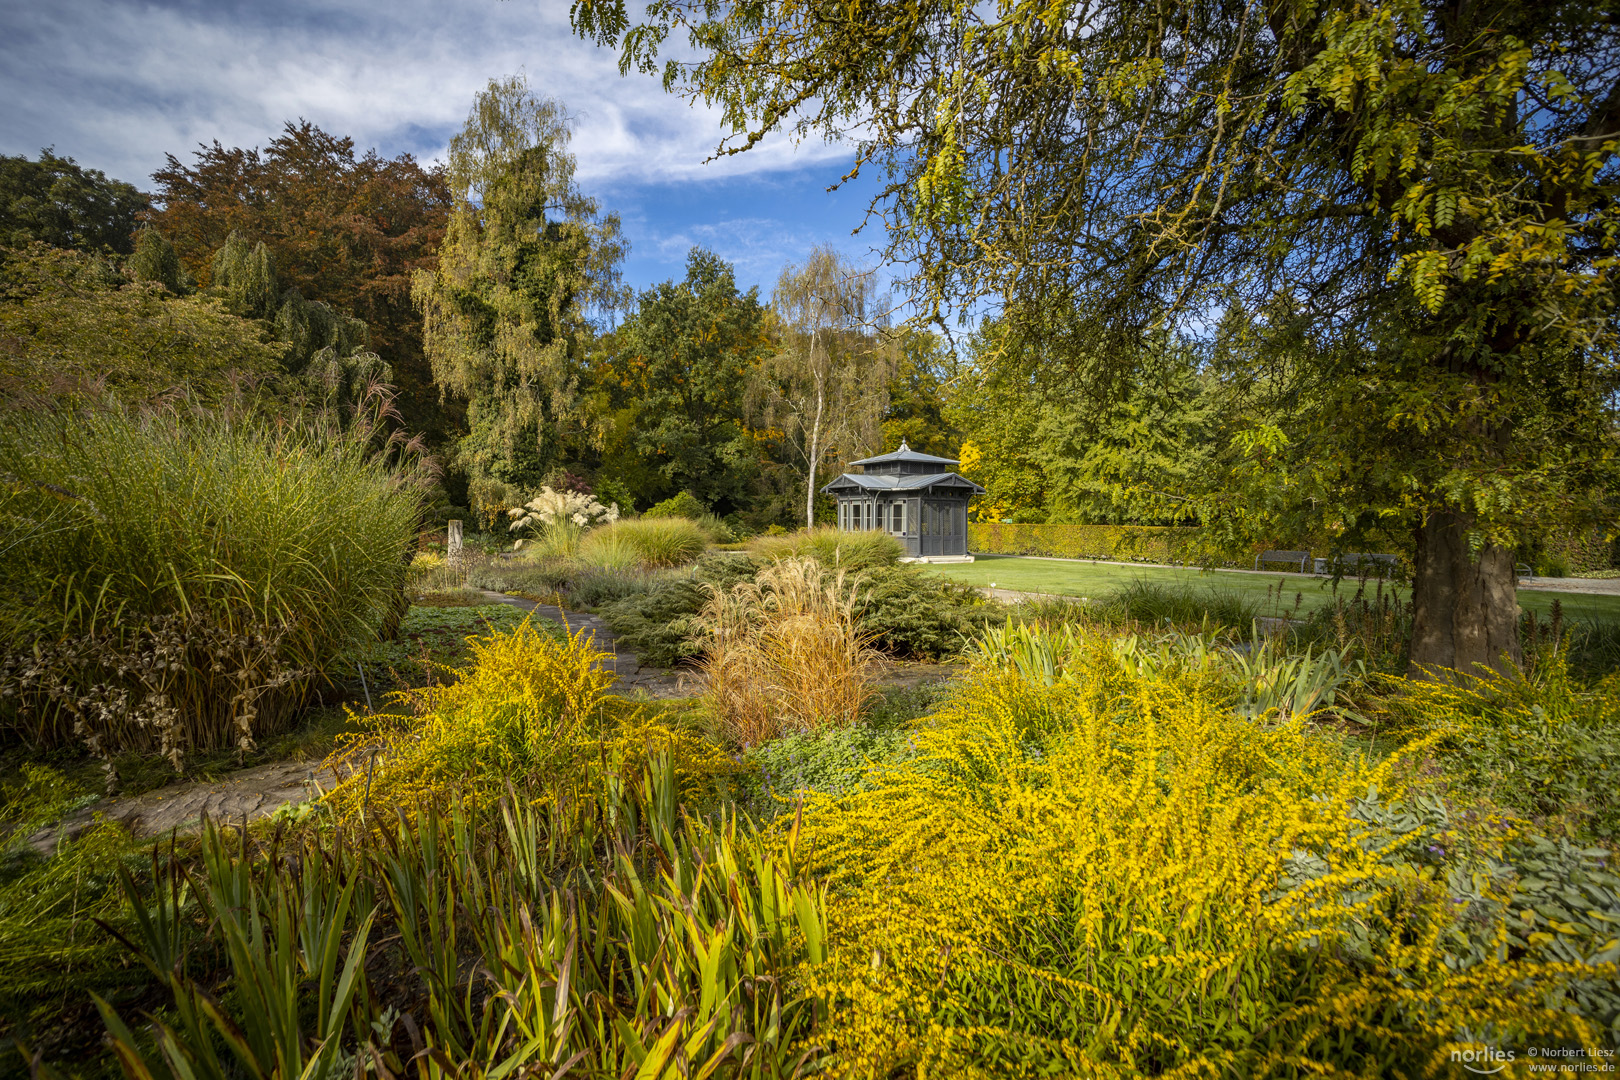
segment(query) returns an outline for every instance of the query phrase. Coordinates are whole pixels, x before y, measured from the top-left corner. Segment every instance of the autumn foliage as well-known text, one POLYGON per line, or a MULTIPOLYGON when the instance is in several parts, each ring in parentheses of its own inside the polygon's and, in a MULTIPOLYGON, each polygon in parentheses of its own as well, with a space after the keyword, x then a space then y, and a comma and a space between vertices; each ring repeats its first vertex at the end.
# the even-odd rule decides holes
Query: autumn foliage
POLYGON ((357 156, 352 138, 332 136, 308 122, 286 124, 282 134, 262 149, 225 148, 218 142, 200 148, 189 166, 170 154, 164 167, 153 175, 160 207, 146 216, 174 245, 187 270, 205 287, 210 286, 215 254, 235 230, 252 243, 265 242, 282 285, 368 323, 370 348, 392 367, 407 421, 415 430, 442 428, 444 422, 422 350, 420 322, 410 300, 411 273, 435 266, 451 200, 441 170, 422 167, 409 153, 387 160, 372 150, 357 156))

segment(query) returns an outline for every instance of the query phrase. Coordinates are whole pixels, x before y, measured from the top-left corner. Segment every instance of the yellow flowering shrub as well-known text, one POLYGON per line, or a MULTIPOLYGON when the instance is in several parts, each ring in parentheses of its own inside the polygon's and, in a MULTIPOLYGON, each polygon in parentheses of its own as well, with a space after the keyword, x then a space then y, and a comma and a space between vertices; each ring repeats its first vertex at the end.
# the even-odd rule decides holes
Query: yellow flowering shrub
POLYGON ((735 766, 731 758, 696 734, 660 720, 646 708, 609 693, 616 676, 600 664, 606 656, 582 630, 556 637, 526 621, 512 630, 468 639, 471 656, 465 667, 442 669, 447 680, 436 686, 393 694, 389 702, 402 710, 366 718, 363 732, 344 740, 330 762, 344 778, 326 797, 326 804, 342 817, 358 817, 366 807, 391 821, 397 808, 408 814, 450 792, 473 805, 493 805, 512 787, 548 798, 586 782, 596 769, 636 776, 652 754, 669 753, 683 797, 695 799, 718 790, 735 766))
MULTIPOLYGON (((1593 1041, 1589 1023, 1566 1010, 1566 989, 1578 979, 1614 979, 1614 965, 1544 960, 1513 945, 1501 902, 1509 885, 1493 878, 1472 882, 1465 907, 1459 889, 1408 849, 1430 834, 1386 826, 1367 808, 1402 795, 1392 764, 1374 766, 1299 722, 1261 725, 1234 716, 1225 697, 1199 672, 1129 665, 1104 637, 1091 637, 1070 658, 1071 674, 1046 686, 1007 668, 984 667, 914 733, 915 753, 873 770, 863 790, 806 804, 800 843, 829 884, 830 962, 808 975, 829 1009, 823 1036, 839 1076, 1194 1076, 1383 1075, 1392 1067, 1445 1069, 1457 1041, 1491 1030, 1504 1046, 1527 1034, 1593 1041)), ((1512 832, 1480 820, 1446 839, 1490 858, 1512 832)))

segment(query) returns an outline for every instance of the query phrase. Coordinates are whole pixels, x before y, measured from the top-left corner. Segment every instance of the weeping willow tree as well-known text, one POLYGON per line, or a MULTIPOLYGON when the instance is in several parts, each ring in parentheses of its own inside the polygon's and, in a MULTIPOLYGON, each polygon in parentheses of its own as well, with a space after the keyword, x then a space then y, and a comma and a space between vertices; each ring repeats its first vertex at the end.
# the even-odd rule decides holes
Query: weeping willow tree
POLYGON ((412 295, 424 317, 424 345, 441 392, 466 399, 469 430, 457 446, 457 463, 467 471, 474 498, 486 504, 507 503, 518 490, 536 487, 577 448, 601 440, 587 394, 581 344, 589 309, 616 301, 617 268, 626 250, 616 215, 599 216, 597 203, 582 194, 574 182, 574 158, 567 152, 571 123, 561 103, 533 93, 522 76, 492 81, 476 99, 465 126, 450 142, 447 167, 454 203, 436 270, 416 272, 412 295))
POLYGON ((306 300, 295 286, 279 292, 274 257, 262 240, 251 246, 241 232, 233 230, 213 257, 210 292, 221 299, 234 316, 262 321, 282 348, 282 367, 302 383, 304 392, 345 420, 357 415, 364 401, 393 380, 392 367, 367 348, 370 330, 366 323, 319 301, 306 300))
POLYGON ((622 48, 621 67, 663 72, 667 88, 717 105, 732 131, 721 152, 742 152, 775 131, 845 139, 855 147, 855 170, 876 169, 894 259, 911 267, 915 300, 942 318, 953 309, 998 314, 1017 350, 1107 386, 1121 382, 1110 368, 1158 328, 1206 329, 1235 313, 1252 331, 1228 350, 1261 378, 1268 359, 1286 352, 1300 381, 1283 396, 1297 406, 1285 423, 1256 423, 1233 440, 1247 463, 1204 499, 1199 516, 1255 535, 1321 529, 1349 544, 1375 531, 1404 534, 1415 563, 1412 671, 1513 666, 1520 658, 1513 550, 1529 530, 1581 515, 1614 522, 1600 494, 1614 489, 1615 247, 1620 234, 1620 25, 1608 6, 1585 1, 1268 0, 1239 5, 1212 0, 997 0, 977 5, 948 0, 724 0, 650 3, 636 23, 625 0, 577 0, 572 15, 580 33, 622 48), (686 37, 682 61, 658 58, 671 34, 686 37))

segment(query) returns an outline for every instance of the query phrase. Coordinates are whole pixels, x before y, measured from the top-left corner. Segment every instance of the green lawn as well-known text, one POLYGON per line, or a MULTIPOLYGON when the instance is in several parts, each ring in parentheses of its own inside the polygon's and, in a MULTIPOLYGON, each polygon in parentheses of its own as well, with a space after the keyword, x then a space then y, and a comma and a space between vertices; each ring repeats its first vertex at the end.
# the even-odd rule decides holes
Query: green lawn
MULTIPOLYGON (((1076 561, 1036 559, 1011 556, 979 555, 973 564, 924 564, 928 570, 967 584, 1071 596, 1100 597, 1138 579, 1177 585, 1181 584, 1236 593, 1262 606, 1262 614, 1287 614, 1293 611, 1297 595, 1301 612, 1335 602, 1328 580, 1294 574, 1263 575, 1153 567, 1133 567, 1076 561)), ((1520 607, 1546 615, 1555 599, 1560 601, 1568 618, 1620 620, 1620 596, 1520 591, 1520 607)), ((1347 581, 1340 584, 1340 594, 1353 597, 1358 583, 1347 581)))

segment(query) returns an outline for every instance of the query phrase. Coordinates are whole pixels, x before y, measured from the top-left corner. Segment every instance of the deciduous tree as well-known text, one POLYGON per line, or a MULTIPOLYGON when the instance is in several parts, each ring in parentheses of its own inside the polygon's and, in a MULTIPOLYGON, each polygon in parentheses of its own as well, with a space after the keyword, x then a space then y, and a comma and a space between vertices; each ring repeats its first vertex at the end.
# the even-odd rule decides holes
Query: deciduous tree
POLYGON ((641 293, 635 310, 615 332, 612 363, 605 373, 613 401, 627 427, 625 444, 659 479, 658 489, 635 493, 653 502, 687 490, 721 514, 740 509, 749 481, 758 468, 758 449, 745 424, 744 398, 758 365, 770 346, 756 289, 738 290, 733 267, 711 252, 696 247, 688 254, 685 280, 665 282, 641 293))
POLYGON ((1511 665, 1519 658, 1512 542, 1535 521, 1582 504, 1614 446, 1599 392, 1614 368, 1617 149, 1620 145, 1620 20, 1589 1, 1273 0, 1238 6, 1206 0, 1007 0, 970 6, 947 0, 846 4, 835 0, 657 3, 632 27, 625 0, 579 0, 572 9, 580 32, 623 46, 622 64, 653 69, 667 36, 684 31, 696 59, 664 63, 666 85, 717 105, 736 134, 724 149, 743 150, 780 128, 853 140, 858 167, 880 167, 894 258, 911 262, 916 298, 930 310, 994 303, 1008 329, 1086 377, 1148 331, 1167 325, 1194 328, 1235 307, 1255 318, 1256 334, 1296 341, 1314 388, 1294 430, 1256 427, 1244 443, 1267 461, 1308 439, 1310 470, 1295 483, 1293 510, 1355 530, 1368 516, 1410 533, 1415 554, 1413 672, 1511 665))
POLYGON ((47 147, 35 161, 23 156, 0 156, 0 246, 25 247, 34 240, 56 247, 120 254, 131 254, 139 215, 149 207, 149 197, 130 184, 106 177, 100 170, 82 168, 73 159, 60 157, 47 147))
POLYGON ((134 281, 111 262, 94 255, 37 244, 10 251, 0 266, 0 395, 25 398, 94 399, 109 391, 130 406, 144 404, 162 395, 185 394, 206 401, 220 396, 237 377, 272 384, 281 373, 282 347, 269 339, 261 323, 231 315, 218 300, 199 294, 179 298, 157 283, 134 281))
POLYGON ((886 298, 880 297, 874 273, 849 266, 834 249, 819 246, 802 265, 784 268, 771 298, 780 327, 780 344, 762 366, 755 396, 762 421, 783 433, 782 443, 805 484, 806 527, 814 526, 818 481, 829 464, 854 460, 882 445, 882 419, 888 406, 888 385, 896 366, 896 342, 887 325, 886 298))
POLYGON ((216 287, 216 257, 236 233, 250 256, 262 242, 276 270, 276 309, 289 288, 308 302, 325 304, 338 315, 362 320, 368 328, 369 345, 389 367, 399 391, 398 406, 407 426, 441 440, 460 423, 456 407, 445 410, 422 349, 420 317, 411 303, 411 274, 434 266, 451 200, 441 169, 425 169, 408 154, 387 160, 373 151, 357 154, 352 139, 331 135, 307 121, 289 123, 262 149, 201 146, 190 165, 171 155, 154 177, 159 208, 146 217, 173 242, 183 264, 202 287, 216 287))

